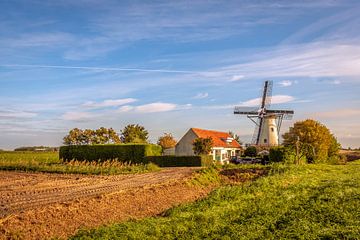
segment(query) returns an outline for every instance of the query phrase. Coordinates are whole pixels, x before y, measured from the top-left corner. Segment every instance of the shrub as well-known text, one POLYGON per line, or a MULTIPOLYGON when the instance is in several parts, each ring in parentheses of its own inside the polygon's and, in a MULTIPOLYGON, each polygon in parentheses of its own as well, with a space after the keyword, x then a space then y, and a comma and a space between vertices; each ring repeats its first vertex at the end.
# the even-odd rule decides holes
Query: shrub
POLYGON ((101 161, 112 160, 117 159, 115 160, 123 162, 140 163, 145 163, 144 157, 149 156, 154 156, 161 155, 161 147, 157 145, 147 144, 109 144, 105 145, 80 145, 64 146, 60 147, 59 157, 65 161, 75 160, 84 161, 101 161))
POLYGON ((257 155, 257 150, 255 146, 250 146, 246 148, 244 152, 244 154, 245 156, 254 157, 257 155))
POLYGON ((145 157, 145 161, 147 162, 151 162, 161 167, 180 167, 201 166, 209 166, 213 164, 213 161, 212 156, 206 155, 202 155, 198 156, 149 156, 145 157))
POLYGON ((285 147, 281 146, 277 147, 272 147, 269 152, 269 161, 272 162, 285 162, 286 152, 285 147))
POLYGON ((276 147, 271 147, 270 151, 269 152, 269 161, 275 163, 273 162, 292 163, 298 164, 303 163, 305 163, 307 160, 304 154, 299 153, 297 162, 296 160, 297 158, 296 156, 295 149, 285 146, 278 146, 276 147))

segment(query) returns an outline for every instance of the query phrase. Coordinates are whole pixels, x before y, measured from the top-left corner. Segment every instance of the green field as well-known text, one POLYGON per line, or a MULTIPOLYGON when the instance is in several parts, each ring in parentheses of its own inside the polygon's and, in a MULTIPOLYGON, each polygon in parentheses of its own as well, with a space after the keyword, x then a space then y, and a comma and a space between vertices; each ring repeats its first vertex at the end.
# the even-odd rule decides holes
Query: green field
POLYGON ((160 216, 101 227, 97 229, 81 231, 71 239, 360 239, 360 160, 344 165, 310 165, 294 166, 274 165, 269 175, 241 185, 224 186, 214 191, 205 199, 198 202, 173 208, 160 216))
POLYGON ((59 158, 59 152, 0 152, 0 170, 17 171, 57 173, 78 174, 95 174, 110 175, 132 173, 141 173, 160 170, 155 164, 131 164, 114 161, 105 161, 100 163, 94 162, 82 162, 78 161, 62 162, 59 158))

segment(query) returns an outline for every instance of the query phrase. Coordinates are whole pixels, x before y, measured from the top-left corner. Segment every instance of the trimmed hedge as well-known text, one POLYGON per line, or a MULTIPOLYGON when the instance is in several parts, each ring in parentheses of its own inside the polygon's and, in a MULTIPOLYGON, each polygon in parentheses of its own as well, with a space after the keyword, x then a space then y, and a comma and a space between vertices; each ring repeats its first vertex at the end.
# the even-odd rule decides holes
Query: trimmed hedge
POLYGON ((161 155, 162 147, 158 145, 148 144, 108 144, 106 145, 78 145, 64 146, 60 147, 59 157, 65 161, 75 160, 82 161, 101 161, 112 160, 116 159, 121 162, 142 163, 147 163, 144 157, 151 156, 156 156, 161 155))
POLYGON ((151 162, 161 167, 181 167, 200 166, 209 166, 213 164, 213 161, 212 156, 206 155, 202 155, 200 156, 149 156, 145 157, 146 162, 151 162))

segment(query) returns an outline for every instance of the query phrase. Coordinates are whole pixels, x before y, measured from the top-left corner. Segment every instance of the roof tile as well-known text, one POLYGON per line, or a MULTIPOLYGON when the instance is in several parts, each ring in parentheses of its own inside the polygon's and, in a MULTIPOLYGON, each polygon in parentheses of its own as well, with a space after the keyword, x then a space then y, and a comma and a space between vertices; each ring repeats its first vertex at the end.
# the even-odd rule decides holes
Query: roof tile
POLYGON ((204 138, 211 137, 213 140, 213 147, 226 147, 241 148, 241 145, 235 140, 234 139, 231 143, 227 143, 226 140, 226 139, 231 137, 229 133, 225 132, 215 131, 211 130, 207 130, 196 128, 191 128, 192 131, 200 138, 204 138))

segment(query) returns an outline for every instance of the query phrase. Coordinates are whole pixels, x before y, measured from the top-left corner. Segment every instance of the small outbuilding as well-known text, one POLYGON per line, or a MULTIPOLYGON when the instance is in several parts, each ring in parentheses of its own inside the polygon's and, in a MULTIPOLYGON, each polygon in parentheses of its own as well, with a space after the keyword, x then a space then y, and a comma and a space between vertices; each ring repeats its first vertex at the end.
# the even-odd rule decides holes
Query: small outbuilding
POLYGON ((242 147, 236 140, 231 137, 229 133, 211 130, 207 130, 196 128, 190 128, 186 133, 179 141, 176 145, 175 150, 175 155, 180 156, 191 156, 195 155, 193 149, 193 143, 196 138, 206 138, 211 137, 213 141, 213 145, 212 152, 209 154, 213 156, 213 160, 217 160, 221 163, 228 162, 232 156, 237 156, 241 154, 242 147))

